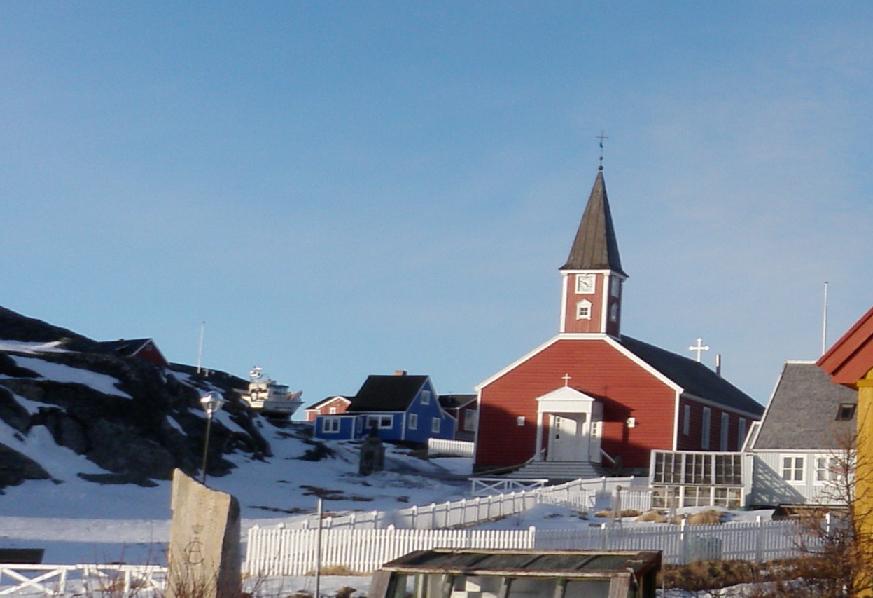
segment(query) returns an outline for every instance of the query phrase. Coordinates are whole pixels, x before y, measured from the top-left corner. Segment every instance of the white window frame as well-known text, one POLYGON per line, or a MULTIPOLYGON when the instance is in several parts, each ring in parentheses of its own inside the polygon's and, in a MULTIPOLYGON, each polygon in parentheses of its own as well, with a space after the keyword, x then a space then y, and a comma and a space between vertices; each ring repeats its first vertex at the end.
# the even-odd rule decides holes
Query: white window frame
POLYGON ((780 474, 783 480, 791 484, 803 484, 805 480, 805 471, 806 459, 804 455, 780 455, 780 474))
POLYGON ((336 414, 336 407, 330 407, 329 410, 329 414, 333 415, 336 414))
POLYGON ((393 415, 368 415, 368 428, 371 428, 373 422, 376 422, 378 429, 389 429, 393 427, 393 415))
POLYGON ((441 429, 441 418, 437 417, 433 417, 432 420, 431 432, 434 433, 439 433, 441 429))
POLYGON ((426 405, 430 403, 431 396, 431 392, 428 390, 422 390, 420 394, 420 402, 422 405, 426 405))
POLYGON ((583 300, 576 303, 576 320, 592 320, 592 303, 587 300, 583 300))
POLYGON ((587 295, 594 294, 596 290, 596 274, 585 273, 587 274, 577 274, 575 278, 575 294, 585 294, 587 295), (590 281, 590 290, 584 290, 584 285, 590 281))
POLYGON ((815 455, 813 462, 814 466, 813 477, 813 483, 816 485, 826 485, 836 480, 838 476, 838 458, 832 455, 815 455))
POLYGON ((407 428, 411 430, 417 430, 418 414, 414 413, 410 413, 408 416, 408 421, 407 428))
POLYGON ((720 451, 727 451, 728 449, 729 438, 730 416, 728 413, 722 412, 720 419, 720 451))
POLYGON ((321 421, 322 422, 321 429, 322 433, 338 433, 340 430, 340 418, 336 417, 323 417, 321 421))
POLYGON ((683 436, 689 436, 690 434, 691 407, 688 403, 683 406, 683 436))
POLYGON ((701 447, 704 451, 709 449, 711 429, 711 409, 708 407, 703 407, 702 423, 701 430, 701 447))

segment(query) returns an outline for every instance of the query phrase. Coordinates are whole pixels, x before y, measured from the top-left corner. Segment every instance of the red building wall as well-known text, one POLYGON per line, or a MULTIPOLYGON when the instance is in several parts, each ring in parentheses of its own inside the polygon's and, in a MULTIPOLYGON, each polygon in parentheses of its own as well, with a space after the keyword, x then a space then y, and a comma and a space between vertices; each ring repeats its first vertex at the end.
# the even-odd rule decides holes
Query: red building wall
POLYGON ((167 367, 168 363, 161 353, 154 344, 150 342, 147 344, 139 351, 134 355, 138 358, 161 367, 167 367))
POLYGON ((476 465, 478 469, 520 464, 533 456, 536 437, 537 404, 535 399, 563 385, 562 375, 571 375, 570 386, 603 401, 603 414, 602 449, 613 456, 621 456, 626 467, 648 467, 650 449, 672 449, 675 391, 602 339, 571 340, 565 339, 556 342, 481 389, 479 432, 477 442, 476 465), (628 428, 625 421, 631 416, 636 418, 636 428, 628 428), (515 419, 524 415, 524 426, 518 426, 515 419))
POLYGON ((306 420, 310 422, 314 422, 318 415, 331 415, 330 410, 332 408, 336 409, 333 414, 340 414, 346 411, 350 403, 350 401, 342 399, 333 399, 321 405, 315 409, 306 409, 306 420))
POLYGON ((683 397, 680 401, 679 421, 678 425, 677 450, 697 451, 704 450, 716 451, 720 450, 721 428, 721 415, 726 412, 729 416, 728 451, 739 451, 743 439, 739 439, 739 420, 741 416, 746 419, 746 433, 755 419, 749 416, 745 416, 710 405, 705 405, 691 399, 683 397), (701 444, 704 407, 709 407, 711 414, 709 448, 704 448, 701 444), (684 435, 685 405, 690 405, 689 433, 684 435))

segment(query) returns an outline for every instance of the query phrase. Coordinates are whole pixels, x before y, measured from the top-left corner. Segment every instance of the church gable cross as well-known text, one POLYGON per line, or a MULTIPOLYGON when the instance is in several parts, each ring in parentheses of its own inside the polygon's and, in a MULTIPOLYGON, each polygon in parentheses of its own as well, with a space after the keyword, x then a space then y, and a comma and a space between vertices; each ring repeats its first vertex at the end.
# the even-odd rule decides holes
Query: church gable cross
POLYGON ((570 378, 572 377, 570 375, 565 373, 565 374, 566 375, 562 376, 562 380, 564 380, 564 386, 567 387, 568 387, 570 378))
POLYGON ((702 345, 702 338, 698 338, 695 345, 689 346, 689 351, 696 352, 696 360, 699 364, 701 361, 701 356, 703 351, 707 351, 711 348, 707 345, 702 345))

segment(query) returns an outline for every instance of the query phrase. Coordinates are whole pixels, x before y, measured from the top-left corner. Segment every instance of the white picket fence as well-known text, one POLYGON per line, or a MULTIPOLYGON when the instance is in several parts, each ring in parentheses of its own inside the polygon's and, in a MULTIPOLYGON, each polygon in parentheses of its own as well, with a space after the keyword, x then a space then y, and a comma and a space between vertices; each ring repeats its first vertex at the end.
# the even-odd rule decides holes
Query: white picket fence
MULTIPOLYGON (((791 521, 759 521, 714 525, 604 525, 574 530, 537 530, 533 527, 522 530, 431 530, 409 529, 353 530, 335 529, 322 532, 322 567, 342 566, 352 571, 364 573, 376 570, 384 563, 412 551, 436 548, 522 549, 632 550, 662 550, 664 563, 681 564, 697 560, 717 560, 740 559, 760 562, 800 556, 801 538, 807 547, 815 547, 815 539, 804 535, 806 529, 791 521)), ((250 528, 244 570, 252 576, 305 575, 315 569, 316 530, 250 528)))
POLYGON ((633 526, 603 525, 582 530, 544 530, 536 532, 536 549, 622 550, 662 550, 663 562, 673 564, 683 564, 698 560, 749 560, 759 562, 801 556, 801 540, 808 550, 816 547, 817 539, 809 534, 806 529, 791 521, 762 521, 744 522, 719 525, 671 525, 633 526))
POLYGON ((470 442, 432 438, 428 438, 427 453, 428 457, 468 457, 472 458, 474 456, 475 442, 470 442))
MULTIPOLYGON (((321 542, 321 567, 343 567, 351 571, 364 573, 376 570, 384 563, 413 551, 436 548, 519 549, 534 549, 534 528, 522 530, 428 530, 389 528, 376 530, 348 529, 323 530, 321 542)), ((305 575, 315 570, 317 530, 273 528, 269 529, 254 527, 249 530, 244 571, 254 576, 305 575)))
POLYGON ((162 596, 166 588, 167 576, 166 568, 158 566, 114 565, 50 565, 2 564, 0 568, 0 595, 95 595, 127 596, 135 594, 139 596, 162 596))
MULTIPOLYGON (((372 511, 351 513, 336 517, 327 517, 322 520, 322 527, 329 529, 378 529, 390 526, 418 529, 437 529, 461 527, 521 513, 538 504, 551 504, 568 506, 582 511, 597 510, 613 510, 616 505, 616 489, 621 486, 620 508, 624 510, 631 509, 643 512, 651 510, 651 492, 639 483, 645 479, 632 477, 618 478, 603 478, 577 480, 557 485, 540 487, 532 489, 416 506, 391 512, 372 511)), ((296 527, 311 529, 318 526, 316 516, 312 515, 296 523, 296 527)))

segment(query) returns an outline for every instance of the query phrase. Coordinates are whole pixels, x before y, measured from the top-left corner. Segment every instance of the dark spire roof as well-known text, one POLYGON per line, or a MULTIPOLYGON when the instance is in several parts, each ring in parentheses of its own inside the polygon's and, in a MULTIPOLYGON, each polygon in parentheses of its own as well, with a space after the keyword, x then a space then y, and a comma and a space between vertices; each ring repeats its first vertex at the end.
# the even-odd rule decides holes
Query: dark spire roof
POLYGON ((621 266, 619 251, 609 207, 606 188, 602 171, 598 171, 596 178, 566 263, 562 266, 560 270, 610 270, 626 275, 621 266))

